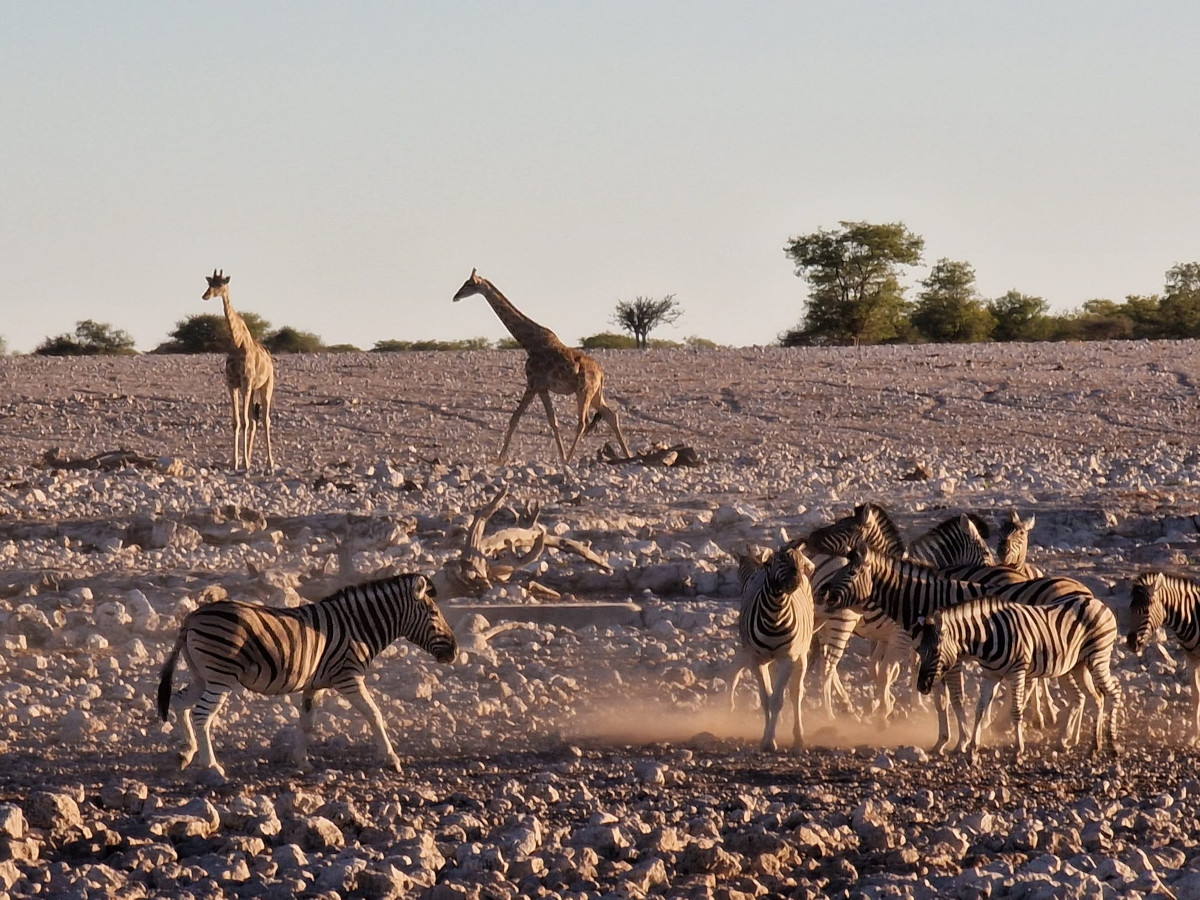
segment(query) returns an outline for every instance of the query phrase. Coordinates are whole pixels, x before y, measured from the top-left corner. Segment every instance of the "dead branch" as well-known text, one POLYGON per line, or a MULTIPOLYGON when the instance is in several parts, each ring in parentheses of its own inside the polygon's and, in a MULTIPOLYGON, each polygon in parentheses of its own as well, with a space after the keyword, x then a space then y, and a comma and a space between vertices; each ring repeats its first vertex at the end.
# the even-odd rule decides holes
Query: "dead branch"
POLYGON ((610 443, 606 443, 600 452, 600 458, 611 464, 639 464, 647 466, 670 467, 698 467, 704 465, 704 461, 696 450, 688 445, 680 444, 671 445, 657 444, 644 452, 630 456, 620 456, 610 443))
MULTIPOLYGON (((505 487, 474 514, 467 530, 461 558, 447 560, 434 585, 448 596, 477 595, 497 584, 508 583, 538 560, 546 548, 575 554, 611 573, 612 567, 602 557, 580 542, 548 533, 539 523, 540 505, 527 505, 524 514, 516 516, 518 521, 531 523, 501 529, 490 535, 486 534, 487 524, 509 494, 505 487), (497 562, 495 558, 505 554, 516 556, 512 561, 497 562)), ((531 581, 529 587, 546 595, 558 596, 557 592, 531 581)))

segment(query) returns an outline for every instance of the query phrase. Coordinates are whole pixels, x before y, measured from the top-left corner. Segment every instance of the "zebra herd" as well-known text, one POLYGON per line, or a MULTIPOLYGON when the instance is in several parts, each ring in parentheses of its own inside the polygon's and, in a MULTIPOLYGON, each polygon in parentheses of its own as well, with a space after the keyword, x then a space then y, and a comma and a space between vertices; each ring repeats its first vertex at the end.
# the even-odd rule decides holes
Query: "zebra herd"
MULTIPOLYGON (((759 550, 742 557, 739 572, 742 595, 739 623, 741 665, 756 671, 766 722, 762 746, 771 750, 785 687, 791 687, 793 710, 800 716, 804 674, 810 654, 820 659, 823 703, 833 716, 835 693, 847 704, 849 700, 836 670, 851 636, 856 633, 874 642, 875 711, 888 718, 894 711, 893 689, 900 672, 917 657, 916 689, 927 695, 937 688, 938 734, 934 752, 956 748, 977 757, 983 722, 999 682, 1008 681, 1012 689, 1017 761, 1025 750, 1023 727, 1028 699, 1035 718, 1058 716, 1045 682, 1057 679, 1065 686, 1069 710, 1059 730, 1064 749, 1080 742, 1087 695, 1093 697, 1097 710, 1093 752, 1118 751, 1116 723, 1123 706, 1122 691, 1110 668, 1118 630, 1114 612, 1077 579, 1049 576, 1025 561, 1033 517, 1023 521, 1014 510, 1002 524, 998 560, 987 545, 987 523, 966 514, 950 519, 907 544, 883 507, 866 503, 847 516, 777 550, 759 550), (973 724, 969 729, 963 700, 966 663, 975 662, 984 678, 973 724), (959 731, 956 744, 950 738, 950 712, 959 731)), ((1200 585, 1176 576, 1148 572, 1138 577, 1132 586, 1128 646, 1138 652, 1163 625, 1179 637, 1193 670, 1193 740, 1200 740, 1200 585)), ((798 747, 804 731, 798 722, 794 730, 798 747)))
MULTIPOLYGON (((1098 708, 1092 752, 1118 751, 1116 723, 1122 708, 1122 692, 1110 668, 1118 630, 1114 612, 1074 578, 1048 576, 1024 561, 1034 517, 1023 520, 1013 511, 1001 527, 999 560, 986 544, 986 523, 966 514, 950 519, 907 544, 883 507, 865 503, 851 515, 773 550, 759 549, 743 556, 738 567, 742 596, 738 619, 742 666, 754 670, 765 719, 762 746, 773 751, 784 701, 791 699, 794 745, 803 745, 802 697, 810 655, 820 659, 823 702, 832 716, 835 696, 850 704, 837 670, 852 634, 874 641, 875 710, 887 718, 894 710, 893 690, 903 667, 918 659, 915 688, 924 695, 939 687, 937 753, 951 747, 951 711, 958 731, 957 749, 978 755, 984 717, 999 681, 1011 681, 1018 761, 1025 750, 1023 727, 1027 695, 1035 716, 1058 717, 1044 682, 1060 678, 1070 701, 1059 739, 1064 748, 1080 742, 1087 695, 1098 708), (970 729, 963 703, 966 663, 975 661, 985 680, 970 729)), ((402 636, 444 663, 457 658, 456 637, 437 605, 433 586, 423 574, 404 574, 346 588, 319 602, 279 610, 241 601, 218 601, 196 609, 185 620, 159 677, 158 712, 165 721, 173 704, 179 708, 187 745, 181 755, 184 768, 199 754, 198 765, 223 778, 211 741, 211 726, 229 694, 240 686, 262 694, 302 693, 301 723, 293 760, 304 769, 316 692, 335 689, 368 718, 381 756, 397 770, 401 766, 364 678, 371 661, 402 636), (181 653, 193 677, 190 687, 172 696, 173 673, 181 653)), ((1200 741, 1200 584, 1158 572, 1140 575, 1132 585, 1128 647, 1139 652, 1162 626, 1177 635, 1193 668, 1193 740, 1200 741)))

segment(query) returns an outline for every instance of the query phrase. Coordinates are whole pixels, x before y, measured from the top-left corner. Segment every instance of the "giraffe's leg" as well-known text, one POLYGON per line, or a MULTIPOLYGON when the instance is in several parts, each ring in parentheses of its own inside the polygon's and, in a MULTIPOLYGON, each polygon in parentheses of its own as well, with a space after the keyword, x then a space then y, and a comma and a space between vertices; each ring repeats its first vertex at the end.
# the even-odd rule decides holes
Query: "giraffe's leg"
POLYGON ((527 388, 511 418, 504 439, 500 453, 498 457, 498 462, 504 462, 510 442, 518 422, 537 392, 534 388, 527 388))
POLYGON ((620 425, 619 417, 616 411, 607 404, 603 396, 602 389, 597 395, 594 404, 599 413, 615 432, 619 443, 626 457, 632 456, 620 425))
POLYGON ((241 469, 242 437, 243 428, 242 421, 242 407, 241 390, 234 386, 231 390, 231 400, 233 416, 234 434, 234 454, 235 458, 234 469, 241 469))
POLYGON ((258 403, 258 392, 250 389, 247 393, 248 400, 246 405, 245 416, 247 428, 246 467, 248 472, 251 468, 252 454, 255 442, 258 424, 258 417, 255 412, 255 408, 258 403))
POLYGON ((579 419, 577 428, 569 450, 564 458, 568 461, 573 455, 580 439, 587 429, 588 421, 587 417, 594 401, 595 395, 586 391, 586 389, 581 389, 576 395, 578 403, 578 411, 579 419))
POLYGON ((395 752, 386 732, 381 712, 369 694, 363 676, 357 676, 351 683, 339 685, 338 689, 344 694, 351 704, 365 716, 375 733, 377 745, 381 756, 398 772, 402 771, 401 763, 395 752))
POLYGON ((544 390, 539 393, 547 415, 548 421, 558 449, 561 459, 565 462, 569 457, 564 452, 561 436, 549 391, 544 390))
POLYGON ((262 392, 262 413, 264 436, 268 458, 268 465, 273 472, 275 466, 271 436, 271 410, 273 399, 274 381, 272 376, 262 392))
POLYGON ((242 420, 243 459, 244 467, 248 472, 251 464, 250 454, 253 444, 256 425, 252 417, 253 391, 248 388, 240 393, 242 409, 241 414, 242 420))

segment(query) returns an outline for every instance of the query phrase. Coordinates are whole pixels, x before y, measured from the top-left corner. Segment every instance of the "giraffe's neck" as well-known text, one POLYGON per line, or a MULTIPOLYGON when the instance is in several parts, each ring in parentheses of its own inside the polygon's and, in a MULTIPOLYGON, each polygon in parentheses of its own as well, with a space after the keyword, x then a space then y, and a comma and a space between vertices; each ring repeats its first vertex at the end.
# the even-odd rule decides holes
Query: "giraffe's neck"
POLYGON ((556 345, 560 343, 556 335, 549 329, 537 323, 521 312, 493 285, 485 280, 483 284, 483 295, 512 336, 527 350, 543 348, 548 345, 556 345))
POLYGON ((222 297, 224 312, 235 346, 241 349, 246 350, 253 346, 255 342, 247 326, 242 318, 232 306, 228 294, 222 297))

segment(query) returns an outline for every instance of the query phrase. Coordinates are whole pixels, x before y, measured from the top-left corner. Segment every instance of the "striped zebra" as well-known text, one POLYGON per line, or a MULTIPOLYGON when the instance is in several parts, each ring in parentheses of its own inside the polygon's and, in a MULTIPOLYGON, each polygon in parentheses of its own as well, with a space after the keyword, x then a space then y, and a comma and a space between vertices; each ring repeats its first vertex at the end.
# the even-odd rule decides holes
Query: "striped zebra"
MULTIPOLYGON (((853 514, 813 532, 809 539, 810 548, 821 551, 812 556, 818 568, 812 580, 816 591, 846 563, 846 558, 857 543, 864 542, 881 553, 895 558, 912 557, 914 546, 924 562, 939 561, 946 565, 994 561, 985 539, 988 527, 980 518, 966 514, 948 519, 914 539, 907 549, 898 529, 884 508, 877 503, 858 505, 853 514)), ((816 637, 822 659, 822 683, 827 713, 833 717, 832 691, 836 688, 846 702, 846 694, 837 675, 837 666, 843 657, 851 636, 857 634, 873 643, 871 664, 876 685, 872 712, 881 711, 885 719, 892 716, 895 706, 893 687, 903 667, 913 659, 914 646, 908 634, 897 628, 893 621, 880 613, 864 615, 852 607, 833 610, 818 605, 817 612, 818 631, 816 637)), ((912 691, 916 696, 915 669, 912 691)))
POLYGON ((1036 523, 1036 516, 1031 516, 1027 519, 1022 520, 1014 508, 1007 519, 1002 521, 1000 528, 998 551, 999 562, 1003 565, 1013 567, 1029 578, 1045 577, 1045 571, 1027 562, 1029 536, 1036 523))
MULTIPOLYGON (((1111 655, 1118 632, 1115 617, 1106 604, 1091 597, 1079 597, 1049 606, 1033 606, 989 596, 939 610, 919 626, 919 687, 924 693, 931 691, 936 681, 971 659, 979 663, 985 676, 971 736, 962 749, 969 749, 973 759, 977 758, 984 715, 1000 680, 1011 679, 1014 698, 1013 711, 1016 733, 1015 761, 1019 763, 1024 752, 1023 713, 1028 678, 1075 676, 1066 682, 1079 697, 1061 738, 1064 749, 1081 730, 1083 711, 1082 682, 1093 695, 1098 707, 1094 752, 1107 748, 1118 753, 1115 721, 1123 703, 1120 689, 1111 671, 1111 655)), ((967 724, 959 679, 949 684, 950 699, 962 734, 967 724)))
POLYGON ((794 714, 793 737, 797 749, 803 745, 802 703, 806 670, 814 625, 814 606, 809 578, 815 567, 804 554, 803 540, 793 540, 777 550, 742 557, 738 566, 742 597, 738 618, 738 627, 743 665, 752 667, 756 673, 760 699, 765 719, 761 749, 774 751, 777 747, 775 736, 786 693, 790 694, 794 714))
MULTIPOLYGON (((855 608, 862 612, 864 621, 892 620, 904 635, 896 639, 897 646, 904 647, 903 638, 915 639, 917 625, 937 610, 986 595, 1029 605, 1046 606, 1077 599, 1095 599, 1086 586, 1070 578, 1051 578, 1028 581, 1008 580, 1012 573, 994 572, 994 583, 951 576, 953 570, 940 570, 908 560, 897 560, 858 544, 852 551, 848 564, 816 591, 817 599, 832 610, 845 607, 855 608)), ((943 695, 939 697, 939 732, 934 751, 941 752, 949 742, 949 722, 943 695)), ((974 567, 984 571, 1003 567, 974 567)), ((1080 708, 1074 715, 1083 715, 1080 708)))
POLYGON ((1192 744, 1200 743, 1200 584, 1185 578, 1160 572, 1141 573, 1134 581, 1131 588, 1130 616, 1127 636, 1128 648, 1138 654, 1151 641, 1158 629, 1164 627, 1175 636, 1182 647, 1191 672, 1193 701, 1192 744))
POLYGON ((223 776, 224 771, 215 758, 209 730, 229 694, 240 686, 268 696, 302 691, 301 733, 294 756, 297 765, 306 768, 307 744, 312 725, 314 701, 318 690, 333 689, 342 693, 370 722, 382 757, 399 772, 401 764, 386 734, 382 717, 365 684, 365 675, 373 658, 402 636, 446 664, 457 656, 457 640, 437 605, 432 584, 421 574, 403 574, 343 589, 322 600, 292 608, 270 608, 242 601, 219 601, 202 606, 188 615, 162 670, 157 694, 159 715, 166 722, 173 698, 179 708, 188 744, 180 756, 185 769, 199 750, 199 764, 223 776), (172 698, 171 682, 181 650, 193 678, 192 685, 172 698))

